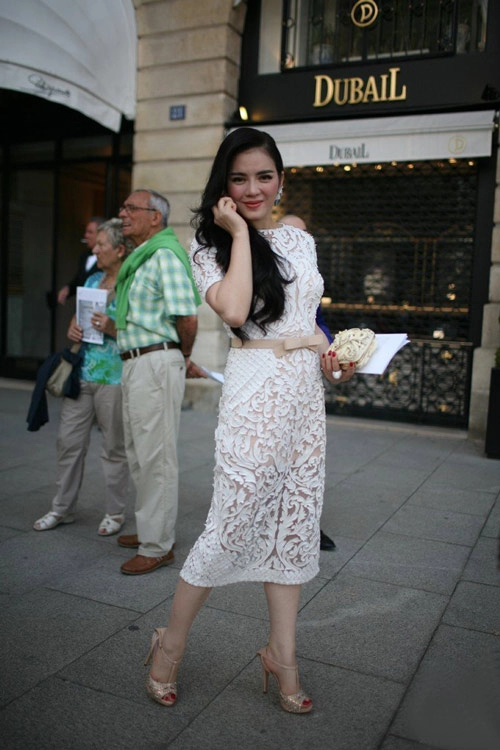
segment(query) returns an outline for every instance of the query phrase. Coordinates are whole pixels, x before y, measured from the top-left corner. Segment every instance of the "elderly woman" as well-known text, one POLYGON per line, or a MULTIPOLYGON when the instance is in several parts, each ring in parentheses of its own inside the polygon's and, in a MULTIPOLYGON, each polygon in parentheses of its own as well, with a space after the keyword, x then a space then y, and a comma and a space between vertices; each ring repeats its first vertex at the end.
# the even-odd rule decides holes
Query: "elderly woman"
POLYGON ((105 482, 105 514, 98 528, 98 533, 103 536, 116 534, 125 522, 124 511, 129 474, 124 445, 122 415, 121 374, 122 366, 116 343, 115 312, 115 285, 117 274, 127 253, 122 232, 121 219, 112 219, 100 225, 94 250, 99 271, 90 276, 85 283, 86 287, 107 290, 107 304, 105 312, 93 312, 91 320, 93 328, 104 334, 103 344, 82 342, 83 332, 74 315, 68 330, 68 337, 72 343, 82 343, 81 351, 83 355, 81 371, 80 395, 76 400, 64 398, 57 444, 58 489, 50 511, 35 522, 33 528, 39 532, 75 521, 73 514, 83 477, 84 464, 93 424, 97 422, 102 435, 101 459, 105 482))

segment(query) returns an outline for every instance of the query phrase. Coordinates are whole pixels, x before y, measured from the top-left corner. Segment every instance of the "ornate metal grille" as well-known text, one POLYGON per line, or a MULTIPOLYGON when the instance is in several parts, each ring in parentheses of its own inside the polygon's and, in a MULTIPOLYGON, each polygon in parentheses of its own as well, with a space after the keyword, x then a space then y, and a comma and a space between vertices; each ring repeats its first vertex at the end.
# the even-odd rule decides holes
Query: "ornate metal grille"
POLYGON ((358 375, 355 379, 341 387, 328 386, 326 396, 327 412, 367 417, 396 419, 406 421, 415 421, 461 427, 466 427, 469 404, 468 398, 471 366, 472 344, 466 343, 430 342, 413 340, 411 344, 401 350, 391 363, 387 371, 381 376, 358 375))
POLYGON ((405 57, 419 57, 479 52, 485 50, 486 36, 487 0, 380 0, 358 3, 353 0, 287 0, 284 6, 283 70, 295 67, 355 62, 378 59, 395 59, 405 57))
POLYGON ((472 350, 469 317, 477 192, 477 164, 472 160, 450 160, 435 162, 330 166, 287 170, 284 200, 279 212, 299 214, 317 241, 318 263, 325 282, 324 316, 332 332, 350 327, 368 327, 378 332, 407 332, 412 342, 399 353, 382 377, 358 376, 350 385, 328 389, 327 403, 329 411, 466 426, 472 350))

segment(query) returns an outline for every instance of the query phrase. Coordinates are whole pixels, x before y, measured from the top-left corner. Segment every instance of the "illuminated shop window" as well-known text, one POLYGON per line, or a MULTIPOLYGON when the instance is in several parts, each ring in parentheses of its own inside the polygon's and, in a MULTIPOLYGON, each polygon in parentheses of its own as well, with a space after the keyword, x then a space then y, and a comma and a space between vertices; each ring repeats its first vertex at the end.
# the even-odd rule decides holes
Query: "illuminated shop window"
POLYGON ((292 0, 285 3, 272 0, 262 5, 261 33, 260 72, 275 72, 279 55, 282 69, 354 62, 428 56, 477 53, 485 50, 488 0, 394 0, 387 2, 380 0, 292 0), (281 5, 283 35, 279 49, 276 23, 277 7, 281 5))

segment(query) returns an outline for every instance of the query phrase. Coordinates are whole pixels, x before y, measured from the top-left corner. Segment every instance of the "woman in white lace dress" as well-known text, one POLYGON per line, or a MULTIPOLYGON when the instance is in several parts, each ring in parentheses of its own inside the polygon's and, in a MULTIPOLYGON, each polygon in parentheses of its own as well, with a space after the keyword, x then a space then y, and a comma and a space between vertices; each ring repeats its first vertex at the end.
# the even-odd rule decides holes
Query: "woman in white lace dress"
POLYGON ((216 439, 216 461, 212 502, 205 529, 187 557, 174 598, 168 626, 155 631, 149 656, 154 662, 146 685, 149 695, 163 705, 174 705, 177 696, 176 675, 191 624, 213 586, 242 581, 263 581, 271 620, 268 645, 260 651, 266 691, 269 673, 277 679, 282 709, 296 713, 310 712, 313 703, 299 687, 295 653, 296 621, 301 585, 318 573, 320 520, 324 483, 325 423, 322 373, 335 384, 350 379, 355 368, 341 371, 335 357, 328 353, 328 340, 314 322, 324 284, 317 269, 314 241, 305 231, 274 222, 272 212, 283 185, 283 163, 273 138, 253 128, 241 128, 228 135, 219 148, 195 220, 196 238, 191 249, 192 272, 202 295, 223 321, 231 342, 225 374, 216 439))

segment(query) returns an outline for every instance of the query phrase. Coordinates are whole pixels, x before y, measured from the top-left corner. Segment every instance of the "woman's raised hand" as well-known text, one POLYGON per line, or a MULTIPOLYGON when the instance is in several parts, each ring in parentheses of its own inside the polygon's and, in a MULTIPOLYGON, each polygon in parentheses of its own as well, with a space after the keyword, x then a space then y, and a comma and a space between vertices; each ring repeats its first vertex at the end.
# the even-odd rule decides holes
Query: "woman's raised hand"
POLYGON ((214 216, 214 220, 215 224, 225 230, 232 236, 243 229, 247 230, 247 225, 245 221, 237 212, 236 204, 234 202, 229 196, 223 196, 212 209, 214 216))

